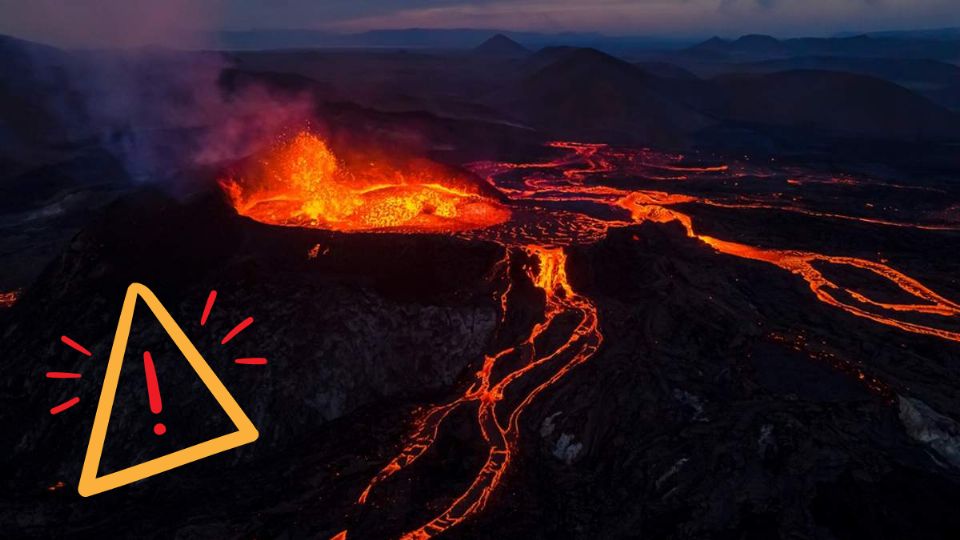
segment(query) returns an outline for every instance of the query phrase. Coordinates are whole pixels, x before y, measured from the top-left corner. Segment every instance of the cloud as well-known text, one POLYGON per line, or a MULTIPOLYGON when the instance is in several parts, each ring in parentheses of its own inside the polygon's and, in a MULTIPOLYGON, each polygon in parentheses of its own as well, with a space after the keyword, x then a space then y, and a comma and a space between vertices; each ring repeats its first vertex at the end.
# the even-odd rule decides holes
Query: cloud
POLYGON ((960 12, 954 0, 611 0, 584 2, 577 0, 518 0, 477 2, 465 1, 428 3, 382 13, 374 9, 367 14, 328 23, 333 27, 352 30, 376 28, 433 27, 492 27, 516 30, 597 30, 606 32, 663 35, 681 33, 685 34, 767 32, 789 35, 830 33, 842 30, 863 30, 960 25, 960 12))
POLYGON ((227 0, 28 0, 0 0, 0 32, 65 46, 97 47, 112 46, 134 46, 155 43, 197 45, 194 41, 198 36, 194 29, 218 26, 227 0))
POLYGON ((389 0, 219 0, 0 0, 0 31, 43 41, 86 43, 165 42, 169 44, 191 44, 186 40, 195 29, 308 28, 353 31, 381 28, 432 27, 492 27, 517 30, 563 31, 567 30, 660 35, 755 32, 779 33, 788 35, 829 33, 841 30, 860 30, 960 26, 960 11, 955 0, 590 0, 409 0, 402 2, 389 0))

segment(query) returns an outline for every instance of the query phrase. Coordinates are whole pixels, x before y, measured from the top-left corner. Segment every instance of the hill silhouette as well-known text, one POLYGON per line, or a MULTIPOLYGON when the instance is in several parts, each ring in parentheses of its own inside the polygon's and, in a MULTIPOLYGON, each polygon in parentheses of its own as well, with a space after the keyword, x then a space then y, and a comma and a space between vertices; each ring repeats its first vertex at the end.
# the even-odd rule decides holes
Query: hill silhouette
POLYGON ((950 63, 927 59, 899 58, 864 58, 825 56, 804 56, 731 65, 723 68, 728 71, 742 73, 768 73, 795 70, 817 70, 843 72, 871 76, 895 83, 915 91, 941 105, 956 109, 960 108, 960 67, 950 63))
POLYGON ((473 49, 473 52, 484 55, 497 56, 522 56, 530 53, 530 51, 515 41, 502 34, 496 34, 473 49))
POLYGON ((559 136, 573 135, 603 140, 626 140, 642 142, 680 143, 690 134, 710 124, 709 120, 699 113, 657 92, 653 76, 635 66, 594 49, 571 49, 540 52, 558 56, 556 60, 526 77, 501 100, 508 101, 509 110, 534 126, 549 130, 559 136))
POLYGON ((906 89, 886 81, 862 75, 812 70, 797 70, 763 75, 734 75, 720 77, 714 80, 722 101, 716 113, 732 120, 770 125, 817 129, 881 139, 923 140, 928 139, 955 139, 960 137, 960 119, 958 115, 906 89))
POLYGON ((811 55, 859 57, 908 58, 922 58, 952 61, 960 56, 960 39, 923 39, 919 38, 907 39, 887 37, 873 37, 865 35, 833 38, 799 38, 780 40, 765 35, 748 35, 732 41, 715 37, 686 49, 681 54, 686 57, 704 61, 741 58, 764 59, 811 55))

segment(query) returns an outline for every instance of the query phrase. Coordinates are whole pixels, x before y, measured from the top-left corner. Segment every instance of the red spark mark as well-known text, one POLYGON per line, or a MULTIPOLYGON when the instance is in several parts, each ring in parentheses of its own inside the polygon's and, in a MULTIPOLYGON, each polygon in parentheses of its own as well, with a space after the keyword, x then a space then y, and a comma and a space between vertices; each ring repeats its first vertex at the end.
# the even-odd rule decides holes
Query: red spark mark
POLYGON ((222 339, 221 344, 226 344, 242 331, 252 324, 254 321, 253 317, 248 317, 245 319, 226 334, 226 336, 222 339))
POLYGON ((263 365, 267 364, 267 358, 239 358, 234 360, 235 364, 248 365, 263 365))
POLYGON ((81 353, 89 357, 93 354, 87 349, 76 342, 64 334, 61 338, 61 341, 68 346, 81 353))
MULTIPOLYGON (((155 414, 162 412, 162 402, 154 363, 150 351, 145 351, 143 355, 143 360, 146 377, 146 381, 148 393, 149 404, 151 412, 155 414)), ((156 435, 161 435, 166 432, 166 428, 164 424, 159 422, 154 425, 154 431, 156 435)))
POLYGON ((74 406, 80 401, 79 397, 74 397, 50 409, 50 414, 55 415, 60 413, 74 406))
POLYGON ((55 379, 76 379, 81 378, 81 373, 63 372, 46 372, 46 378, 55 379))
POLYGON ((207 321, 217 296, 217 290, 211 290, 206 301, 204 309, 201 318, 200 323, 201 327, 205 325, 207 321))

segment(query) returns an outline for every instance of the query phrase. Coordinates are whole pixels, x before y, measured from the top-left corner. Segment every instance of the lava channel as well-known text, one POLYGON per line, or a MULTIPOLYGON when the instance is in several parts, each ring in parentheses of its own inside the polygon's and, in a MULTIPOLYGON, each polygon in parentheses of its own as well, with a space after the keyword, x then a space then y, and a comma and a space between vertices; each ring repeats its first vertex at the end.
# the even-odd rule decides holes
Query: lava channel
MULTIPOLYGON (((372 489, 417 460, 432 446, 445 419, 457 408, 471 404, 477 405, 476 423, 487 446, 487 458, 471 485, 440 514, 402 537, 409 540, 430 538, 447 530, 483 509, 518 451, 520 417, 529 404, 542 392, 555 384, 573 368, 589 360, 604 341, 599 328, 597 309, 593 302, 573 290, 566 276, 566 255, 562 248, 529 245, 521 249, 538 264, 525 270, 527 277, 545 295, 546 305, 543 320, 535 325, 522 342, 486 357, 472 384, 463 394, 453 401, 427 409, 414 421, 414 430, 409 442, 371 481, 358 498, 360 504, 366 503, 372 489), (538 338, 554 326, 554 322, 560 315, 573 314, 578 322, 562 344, 550 351, 537 351, 536 344, 538 338), (518 381, 538 377, 542 377, 527 385, 515 406, 506 410, 499 408, 509 388, 518 381), (516 353, 527 359, 522 366, 496 380, 492 377, 495 366, 516 353)), ((502 318, 506 318, 510 286, 501 296, 502 318)), ((507 250, 506 273, 513 262, 512 252, 507 250)))

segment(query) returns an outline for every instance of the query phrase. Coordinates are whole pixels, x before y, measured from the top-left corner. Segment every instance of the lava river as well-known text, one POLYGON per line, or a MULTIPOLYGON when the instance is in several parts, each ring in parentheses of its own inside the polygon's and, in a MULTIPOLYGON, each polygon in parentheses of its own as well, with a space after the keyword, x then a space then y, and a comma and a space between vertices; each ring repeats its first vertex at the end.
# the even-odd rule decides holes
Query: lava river
MULTIPOLYGON (((546 302, 542 317, 519 342, 485 357, 471 380, 455 399, 421 410, 413 420, 410 436, 400 451, 370 481, 356 499, 361 506, 376 496, 377 488, 426 454, 455 410, 468 407, 486 446, 486 460, 464 492, 454 495, 444 511, 403 536, 418 540, 438 535, 484 509, 518 453, 520 419, 527 406, 576 367, 591 360, 603 343, 596 303, 573 288, 567 278, 567 245, 596 242, 612 228, 645 223, 680 223, 687 235, 726 255, 768 263, 804 279, 817 300, 849 314, 904 331, 960 343, 959 331, 910 319, 915 315, 933 316, 954 324, 960 316, 960 305, 940 295, 922 283, 882 263, 864 259, 802 251, 770 249, 720 239, 698 233, 692 217, 676 207, 690 204, 739 209, 761 209, 803 214, 822 219, 853 220, 880 227, 907 227, 923 230, 958 230, 951 224, 917 224, 816 210, 772 197, 710 199, 683 193, 613 187, 608 178, 639 178, 671 185, 692 178, 765 174, 754 165, 688 164, 682 156, 637 149, 616 149, 604 145, 560 142, 550 144, 562 156, 549 161, 529 163, 479 162, 467 166, 488 185, 477 186, 437 166, 422 164, 412 171, 367 164, 360 169, 346 167, 318 137, 302 133, 259 164, 258 173, 232 177, 221 183, 238 212, 265 223, 336 230, 451 234, 477 241, 493 241, 504 247, 505 255, 497 267, 505 284, 498 297, 504 322, 511 306, 512 276, 521 275, 543 293, 546 302), (823 270, 823 265, 854 267, 883 278, 914 300, 906 304, 879 301, 852 287, 831 280, 823 270), (550 332, 563 333, 559 346, 542 347, 540 338, 550 332)), ((814 176, 793 182, 832 182, 814 176)), ((349 531, 343 531, 335 537, 344 540, 349 531)))

